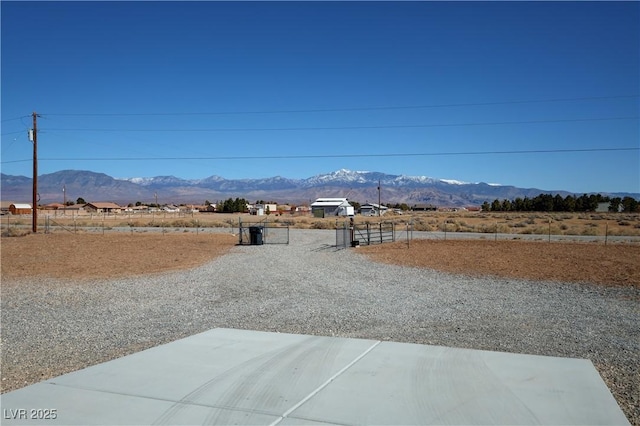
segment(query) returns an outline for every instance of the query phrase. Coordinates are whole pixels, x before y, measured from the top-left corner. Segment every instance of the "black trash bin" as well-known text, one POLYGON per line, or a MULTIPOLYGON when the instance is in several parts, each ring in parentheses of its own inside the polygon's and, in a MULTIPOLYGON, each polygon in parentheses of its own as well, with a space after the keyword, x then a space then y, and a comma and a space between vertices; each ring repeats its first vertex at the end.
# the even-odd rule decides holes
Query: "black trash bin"
POLYGON ((262 245, 263 243, 263 228, 258 226, 251 226, 250 228, 249 226, 250 240, 250 244, 253 245, 262 245))

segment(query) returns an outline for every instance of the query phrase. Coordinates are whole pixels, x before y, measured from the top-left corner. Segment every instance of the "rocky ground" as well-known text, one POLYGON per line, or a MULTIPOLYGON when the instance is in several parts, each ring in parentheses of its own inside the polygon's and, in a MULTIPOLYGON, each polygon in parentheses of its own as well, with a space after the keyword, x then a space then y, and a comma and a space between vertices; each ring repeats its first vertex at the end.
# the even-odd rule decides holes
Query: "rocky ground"
POLYGON ((290 245, 237 247, 237 238, 228 232, 212 234, 179 233, 37 234, 2 239, 2 393, 58 375, 215 327, 229 327, 311 334, 336 335, 591 359, 632 424, 640 424, 640 245, 625 244, 555 243, 512 241, 451 241, 415 240, 339 251, 332 247, 333 231, 292 230, 290 245))

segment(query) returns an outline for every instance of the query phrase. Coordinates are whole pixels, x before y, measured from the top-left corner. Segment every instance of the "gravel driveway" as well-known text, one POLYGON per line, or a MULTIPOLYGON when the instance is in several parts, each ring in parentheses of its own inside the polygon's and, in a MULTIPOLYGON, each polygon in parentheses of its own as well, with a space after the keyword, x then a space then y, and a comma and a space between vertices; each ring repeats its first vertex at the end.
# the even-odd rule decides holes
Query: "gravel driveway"
POLYGON ((2 286, 2 392, 67 372, 216 327, 365 338, 544 355, 587 358, 593 361, 632 424, 640 424, 640 291, 630 288, 455 276, 428 270, 391 266, 370 262, 355 249, 335 250, 335 231, 291 229, 290 245, 237 246, 231 253, 201 267, 186 271, 123 279, 78 283, 42 280, 19 286, 2 286))

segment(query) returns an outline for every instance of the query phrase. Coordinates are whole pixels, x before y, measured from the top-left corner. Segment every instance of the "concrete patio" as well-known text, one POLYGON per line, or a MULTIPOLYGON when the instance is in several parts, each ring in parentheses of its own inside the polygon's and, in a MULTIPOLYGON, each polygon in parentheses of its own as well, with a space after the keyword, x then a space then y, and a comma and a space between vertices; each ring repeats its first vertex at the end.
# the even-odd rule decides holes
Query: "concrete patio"
POLYGON ((627 420, 592 364, 589 360, 538 356, 348 338, 312 336, 227 329, 214 329, 209 331, 55 378, 2 395, 2 424, 128 425, 167 424, 261 424, 265 425, 324 424, 348 425, 357 424, 411 425, 442 424, 628 424, 627 420))

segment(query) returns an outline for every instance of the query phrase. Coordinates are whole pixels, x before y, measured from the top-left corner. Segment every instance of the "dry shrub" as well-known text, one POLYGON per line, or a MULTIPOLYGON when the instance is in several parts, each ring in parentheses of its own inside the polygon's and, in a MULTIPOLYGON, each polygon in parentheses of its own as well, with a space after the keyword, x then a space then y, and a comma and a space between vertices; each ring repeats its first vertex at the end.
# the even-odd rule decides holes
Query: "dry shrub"
POLYGON ((317 220, 311 224, 311 228, 314 229, 334 229, 336 225, 332 223, 327 221, 317 220))
POLYGON ((195 220, 190 220, 178 219, 169 223, 168 226, 174 227, 177 228, 185 228, 196 227, 197 225, 195 220))
POLYGON ((11 227, 3 230, 1 235, 4 237, 22 237, 31 233, 31 229, 23 228, 11 227))
POLYGON ((428 231, 426 232, 433 231, 433 230, 432 226, 421 221, 418 221, 413 223, 413 230, 418 231, 428 231))
POLYGON ((511 229, 509 225, 505 224, 498 224, 497 228, 497 232, 500 233, 511 233, 511 229))
POLYGON ((596 236, 598 235, 598 231, 597 228, 593 228, 593 227, 591 228, 583 228, 581 233, 580 234, 580 235, 587 236, 596 236))

